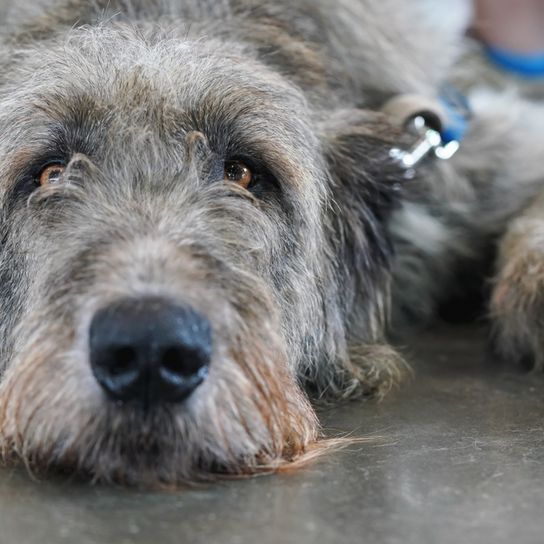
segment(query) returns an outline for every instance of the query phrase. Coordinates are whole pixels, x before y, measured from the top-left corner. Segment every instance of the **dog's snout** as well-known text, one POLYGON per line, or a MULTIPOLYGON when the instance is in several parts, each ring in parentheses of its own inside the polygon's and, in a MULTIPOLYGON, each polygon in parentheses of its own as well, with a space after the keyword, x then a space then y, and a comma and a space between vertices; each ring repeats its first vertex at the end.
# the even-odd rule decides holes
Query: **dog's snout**
POLYGON ((189 396, 206 378, 212 354, 212 335, 210 323, 204 316, 190 308, 173 304, 163 299, 150 298, 138 300, 127 299, 116 303, 97 312, 92 321, 90 329, 90 362, 95 377, 107 394, 116 401, 138 401, 146 406, 160 402, 180 402, 189 396))

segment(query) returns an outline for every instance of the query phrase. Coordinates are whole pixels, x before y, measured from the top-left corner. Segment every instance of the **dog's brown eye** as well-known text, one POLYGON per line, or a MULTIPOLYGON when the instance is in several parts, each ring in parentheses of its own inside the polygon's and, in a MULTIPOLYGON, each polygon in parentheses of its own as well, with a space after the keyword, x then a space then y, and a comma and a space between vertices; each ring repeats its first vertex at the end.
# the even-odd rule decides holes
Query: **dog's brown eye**
POLYGON ((253 174, 251 170, 247 165, 240 161, 229 161, 225 163, 224 174, 224 180, 235 183, 242 187, 247 189, 253 179, 253 174))
POLYGON ((52 184, 59 182, 65 170, 65 166, 61 164, 51 164, 44 168, 41 172, 39 176, 39 182, 40 186, 44 186, 52 184))

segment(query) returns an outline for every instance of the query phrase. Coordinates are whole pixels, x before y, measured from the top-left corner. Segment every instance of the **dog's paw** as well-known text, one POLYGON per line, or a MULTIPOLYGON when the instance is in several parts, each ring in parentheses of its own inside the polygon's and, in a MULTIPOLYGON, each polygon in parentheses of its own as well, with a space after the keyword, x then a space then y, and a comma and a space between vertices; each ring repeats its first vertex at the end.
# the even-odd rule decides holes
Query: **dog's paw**
POLYGON ((350 400, 360 398, 376 398, 380 400, 393 389, 401 384, 406 377, 411 374, 411 369, 402 356, 392 346, 385 344, 359 344, 349 348, 349 357, 340 364, 329 366, 326 373, 322 372, 318 379, 312 380, 310 387, 313 396, 325 401, 332 400, 350 400))
POLYGON ((349 373, 351 377, 351 387, 347 387, 348 396, 370 396, 381 399, 393 389, 401 384, 405 378, 411 374, 411 370, 408 364, 399 352, 391 346, 386 344, 354 346, 350 350, 350 358, 349 373))
MULTIPOLYGON (((492 347, 495 353, 508 362, 514 362, 530 368, 544 370, 544 238, 540 241, 534 236, 535 232, 530 233, 525 224, 523 229, 517 228, 510 231, 502 242, 499 261, 499 271, 495 281, 490 303, 490 315, 492 323, 492 347)), ((538 229, 544 236, 544 225, 539 222, 538 229)))

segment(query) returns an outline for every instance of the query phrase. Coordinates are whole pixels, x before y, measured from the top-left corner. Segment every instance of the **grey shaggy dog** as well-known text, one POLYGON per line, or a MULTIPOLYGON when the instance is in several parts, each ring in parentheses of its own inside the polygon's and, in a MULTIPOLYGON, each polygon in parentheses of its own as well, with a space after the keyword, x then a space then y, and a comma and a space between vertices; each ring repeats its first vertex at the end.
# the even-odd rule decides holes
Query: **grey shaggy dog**
MULTIPOLYGON (((393 303, 393 327, 431 318, 437 303, 454 292, 461 267, 481 275, 486 256, 541 187, 544 139, 539 136, 544 116, 538 104, 491 88, 475 89, 478 80, 458 63, 468 44, 465 33, 470 17, 469 2, 377 0, 96 0, 66 0, 39 5, 20 1, 4 20, 0 60, 1 347, 0 434, 5 460, 21 458, 32 470, 65 469, 105 481, 174 486, 202 479, 294 469, 337 444, 323 439, 307 394, 343 398, 386 393, 405 373, 405 364, 384 339, 393 303), (402 192, 403 172, 390 156, 391 147, 411 145, 413 138, 380 110, 389 99, 409 92, 434 99, 445 81, 459 82, 469 94, 474 110, 470 131, 457 157, 442 164, 429 162, 402 192)), ((509 283, 512 250, 525 258, 524 221, 540 222, 530 216, 515 221, 502 247, 493 310, 499 348, 507 355, 540 357, 538 321, 528 323, 528 310, 538 303, 533 293, 519 295, 527 276, 509 283)), ((543 280, 544 260, 535 262, 543 280)))

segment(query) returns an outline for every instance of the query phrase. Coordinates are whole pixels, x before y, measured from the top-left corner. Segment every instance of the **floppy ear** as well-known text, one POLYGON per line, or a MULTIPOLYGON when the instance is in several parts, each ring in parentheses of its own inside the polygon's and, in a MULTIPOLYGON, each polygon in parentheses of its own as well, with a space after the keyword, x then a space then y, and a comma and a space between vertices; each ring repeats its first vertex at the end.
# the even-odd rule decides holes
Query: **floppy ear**
POLYGON ((387 224, 392 211, 398 206, 405 174, 390 156, 391 149, 400 146, 409 147, 411 138, 399 128, 392 125, 386 116, 380 113, 357 109, 338 112, 323 125, 324 149, 333 204, 330 220, 331 235, 337 242, 333 245, 339 253, 337 257, 347 264, 360 280, 374 285, 388 267, 391 254, 391 248, 387 231, 387 224))
POLYGON ((388 219, 399 203, 404 173, 389 155, 393 147, 409 144, 401 129, 393 127, 383 114, 361 110, 350 110, 336 113, 322 125, 322 136, 332 205, 326 218, 329 242, 333 259, 331 267, 333 289, 337 289, 334 298, 339 304, 340 319, 336 321, 340 328, 335 333, 338 343, 344 345, 345 357, 337 362, 337 378, 344 384, 337 387, 367 393, 380 393, 388 389, 400 378, 403 361, 384 341, 389 309, 390 271, 392 248, 388 233, 388 219))

